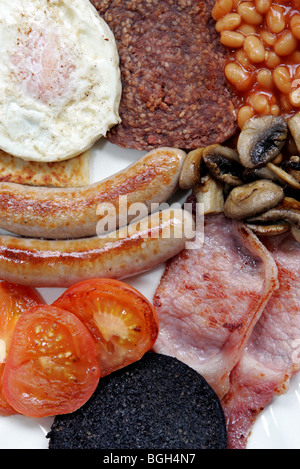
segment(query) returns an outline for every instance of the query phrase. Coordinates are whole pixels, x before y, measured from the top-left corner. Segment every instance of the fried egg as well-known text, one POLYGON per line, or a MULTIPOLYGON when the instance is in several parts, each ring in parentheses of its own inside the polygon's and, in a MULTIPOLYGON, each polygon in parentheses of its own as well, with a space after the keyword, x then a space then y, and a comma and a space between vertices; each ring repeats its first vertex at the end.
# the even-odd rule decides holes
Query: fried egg
POLYGON ((109 129, 120 122, 119 107, 122 89, 118 53, 114 35, 107 24, 88 0, 0 0, 0 148, 10 154, 26 160, 51 162, 72 158, 92 147, 99 138, 105 137, 109 129))

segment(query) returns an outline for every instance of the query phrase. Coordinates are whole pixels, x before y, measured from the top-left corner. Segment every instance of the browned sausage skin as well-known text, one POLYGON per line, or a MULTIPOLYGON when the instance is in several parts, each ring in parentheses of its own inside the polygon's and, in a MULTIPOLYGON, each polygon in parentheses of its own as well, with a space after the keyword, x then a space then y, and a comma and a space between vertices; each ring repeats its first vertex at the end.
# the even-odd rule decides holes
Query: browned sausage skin
POLYGON ((183 249, 188 241, 194 237, 194 225, 192 215, 183 209, 170 209, 154 213, 136 223, 131 224, 105 236, 88 238, 77 240, 45 240, 20 238, 9 236, 0 236, 0 278, 15 283, 37 287, 68 287, 82 280, 99 277, 122 279, 147 271, 171 258, 183 249))
MULTIPOLYGON (((159 148, 148 153, 124 170, 100 182, 80 188, 47 188, 33 187, 4 182, 0 183, 0 228, 15 234, 34 238, 59 239, 79 238, 97 235, 96 226, 103 215, 96 212, 99 204, 109 203, 116 207, 117 217, 120 197, 126 196, 128 205, 139 203, 145 204, 150 212, 151 203, 162 203, 168 200, 178 189, 180 172, 186 155, 184 151, 172 148, 159 148)), ((119 228, 118 217, 116 227, 119 228)))

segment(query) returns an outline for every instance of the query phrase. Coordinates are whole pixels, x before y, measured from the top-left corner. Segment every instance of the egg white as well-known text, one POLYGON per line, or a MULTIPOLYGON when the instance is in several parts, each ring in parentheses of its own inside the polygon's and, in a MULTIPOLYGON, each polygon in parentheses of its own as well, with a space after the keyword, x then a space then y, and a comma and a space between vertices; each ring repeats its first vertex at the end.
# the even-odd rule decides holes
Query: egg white
POLYGON ((51 162, 71 158, 87 150, 113 126, 120 122, 119 107, 122 90, 117 47, 113 33, 88 0, 0 0, 0 148, 10 154, 27 160, 51 162))

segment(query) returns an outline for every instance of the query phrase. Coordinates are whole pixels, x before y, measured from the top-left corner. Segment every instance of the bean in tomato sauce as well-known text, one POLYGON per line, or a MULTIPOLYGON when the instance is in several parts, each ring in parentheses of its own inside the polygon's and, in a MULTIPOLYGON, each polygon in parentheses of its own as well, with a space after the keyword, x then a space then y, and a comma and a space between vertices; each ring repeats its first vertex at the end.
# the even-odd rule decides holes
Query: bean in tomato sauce
POLYGON ((248 119, 255 116, 268 115, 290 117, 300 110, 300 0, 255 0, 251 1, 235 0, 217 0, 212 13, 216 23, 216 28, 220 35, 220 42, 231 50, 230 57, 225 67, 225 76, 239 97, 238 122, 239 127, 242 128, 248 119))

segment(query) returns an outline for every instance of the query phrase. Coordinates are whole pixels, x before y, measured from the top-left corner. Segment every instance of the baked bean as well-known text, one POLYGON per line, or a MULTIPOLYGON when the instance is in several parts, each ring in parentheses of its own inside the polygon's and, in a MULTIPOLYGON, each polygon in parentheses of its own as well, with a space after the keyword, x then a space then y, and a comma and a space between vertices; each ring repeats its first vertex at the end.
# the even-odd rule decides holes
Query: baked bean
POLYGON ((274 51, 270 51, 266 54, 266 58, 265 63, 268 68, 273 69, 281 64, 281 59, 274 51))
POLYGON ((300 79, 300 64, 296 69, 294 74, 294 78, 295 80, 300 79))
POLYGON ((252 78, 251 73, 249 73, 236 63, 230 63, 226 65, 225 70, 225 75, 229 82, 233 84, 239 91, 243 91, 248 89, 250 86, 252 82, 252 78))
POLYGON ((272 5, 272 6, 269 10, 266 15, 266 22, 268 27, 272 33, 276 34, 280 33, 285 29, 286 23, 284 15, 284 9, 281 7, 277 5, 272 5))
POLYGON ((234 30, 240 26, 241 22, 241 17, 239 14, 235 13, 230 13, 232 14, 228 14, 222 18, 219 19, 216 24, 216 28, 218 32, 221 32, 227 30, 234 30))
POLYGON ((294 79, 292 82, 292 90, 289 96, 290 103, 295 107, 298 108, 300 107, 300 66, 298 66, 294 75, 294 79))
POLYGON ((270 70, 266 69, 262 69, 258 72, 257 77, 258 84, 264 89, 271 90, 272 90, 274 86, 273 78, 272 73, 270 70))
POLYGON ((252 63, 260 63, 264 61, 265 59, 265 54, 266 52, 264 47, 262 43, 259 38, 253 35, 250 35, 245 38, 244 43, 244 50, 248 56, 252 63))
POLYGON ((239 31, 246 35, 251 34, 256 34, 256 30, 255 26, 244 23, 244 24, 241 25, 238 30, 239 31))
POLYGON ((271 115, 275 116, 279 116, 280 114, 280 108, 279 106, 275 104, 276 105, 272 105, 270 109, 270 111, 271 115))
POLYGON ((290 101, 289 96, 290 95, 281 94, 279 100, 280 98, 280 104, 284 112, 288 113, 292 111, 293 110, 293 106, 290 101))
POLYGON ((257 11, 261 14, 266 14, 270 8, 272 3, 272 0, 255 0, 255 6, 257 11))
POLYGON ((290 26, 291 24, 291 30, 293 34, 296 38, 300 40, 300 14, 295 14, 291 19, 290 26))
POLYGON ((259 114, 267 115, 270 111, 270 107, 268 99, 264 94, 260 93, 252 93, 254 94, 250 95, 248 100, 253 109, 259 114))
POLYGON ((250 61, 248 56, 243 49, 238 49, 235 54, 235 57, 236 59, 243 67, 244 68, 249 71, 255 71, 255 67, 250 61))
POLYGON ((243 127, 249 119, 255 116, 255 113, 252 107, 248 105, 245 105, 240 108, 238 113, 237 120, 239 128, 243 128, 243 127))
POLYGON ((252 25, 259 25, 261 24, 263 20, 263 16, 257 11, 253 2, 243 2, 238 5, 237 10, 245 22, 252 25))
POLYGON ((220 41, 223 45, 228 47, 231 48, 239 48, 243 45, 244 41, 244 35, 238 32, 234 31, 222 31, 220 37, 220 41))
POLYGON ((276 41, 276 36, 273 35, 273 34, 266 30, 261 30, 260 35, 261 39, 266 46, 274 46, 274 45, 276 41))
POLYGON ((300 107, 300 84, 299 82, 299 87, 292 91, 289 96, 289 100, 292 106, 297 107, 297 108, 300 107))
POLYGON ((274 46, 274 50, 277 55, 282 56, 287 56, 291 54, 297 49, 298 43, 297 39, 295 37, 291 31, 287 31, 281 36, 279 38, 276 42, 274 46))
POLYGON ((290 93, 292 88, 291 78, 289 70, 286 66, 278 66, 273 72, 273 79, 276 86, 281 93, 286 94, 290 93))
POLYGON ((233 0, 217 0, 212 11, 212 16, 216 21, 218 20, 229 13, 230 13, 234 5, 233 4, 233 0))
POLYGON ((270 104, 272 105, 277 104, 277 99, 275 95, 276 94, 270 94, 269 96, 270 100, 270 104))
POLYGON ((300 64, 300 49, 299 51, 297 50, 288 57, 288 60, 290 64, 294 64, 295 65, 300 64))

